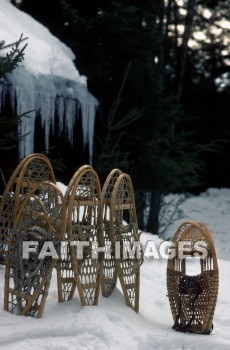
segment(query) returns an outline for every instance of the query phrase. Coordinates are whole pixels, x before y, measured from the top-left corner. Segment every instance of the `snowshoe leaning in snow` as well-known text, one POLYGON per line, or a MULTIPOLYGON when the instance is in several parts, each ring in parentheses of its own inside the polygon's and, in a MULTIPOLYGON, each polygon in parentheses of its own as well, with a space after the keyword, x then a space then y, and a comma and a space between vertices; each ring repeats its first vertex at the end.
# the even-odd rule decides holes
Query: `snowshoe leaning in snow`
MULTIPOLYGON (((104 243, 111 242, 109 237, 110 237, 109 231, 110 229, 109 221, 110 211, 111 200, 114 187, 118 177, 121 175, 122 171, 118 169, 113 169, 109 174, 103 186, 102 191, 103 218, 103 223, 104 243)), ((115 264, 115 257, 114 250, 111 250, 110 256, 105 256, 103 260, 103 268, 101 281, 102 291, 102 295, 105 297, 109 297, 112 293, 116 285, 117 279, 117 272, 115 264)))
POLYGON ((33 189, 27 193, 21 205, 14 223, 13 227, 9 232, 9 245, 8 243, 9 254, 6 259, 5 278, 4 309, 12 313, 20 315, 40 317, 42 316, 49 288, 52 271, 56 263, 57 259, 50 256, 50 251, 41 258, 39 254, 45 242, 57 242, 60 240, 59 233, 62 227, 62 222, 59 215, 62 195, 56 185, 50 182, 45 181, 33 186, 33 189), (27 243, 31 244, 35 247, 26 252, 27 243))
POLYGON ((66 240, 67 246, 67 253, 65 257, 58 262, 57 272, 58 294, 58 299, 60 302, 72 299, 77 288, 82 305, 97 305, 99 296, 101 273, 101 261, 100 256, 94 259, 92 256, 93 244, 97 241, 99 245, 103 244, 102 239, 102 217, 101 194, 101 189, 98 177, 95 171, 88 164, 78 169, 72 178, 66 190, 63 201, 62 210, 63 216, 66 216, 66 225, 62 232, 62 241, 66 240), (79 250, 70 243, 74 242, 86 242, 87 246, 83 250, 83 257, 79 257, 79 250))
POLYGON ((137 312, 139 311, 139 296, 140 274, 140 266, 142 262, 142 250, 140 244, 140 234, 138 230, 134 195, 132 183, 130 176, 123 173, 118 178, 114 186, 111 198, 110 205, 109 236, 110 241, 114 243, 119 243, 120 245, 121 256, 115 258, 115 265, 122 289, 125 299, 127 305, 137 312))
POLYGON ((174 321, 173 329, 177 331, 194 333, 209 334, 213 328, 213 319, 217 298, 219 277, 217 260, 213 241, 210 233, 205 225, 193 222, 185 222, 179 227, 174 236, 172 242, 172 247, 176 252, 175 256, 171 257, 169 255, 167 270, 167 286, 170 305, 174 321), (198 275, 189 275, 188 266, 192 260, 198 259, 200 272, 198 275), (190 251, 184 252, 182 255, 180 250, 184 243, 190 247, 190 251), (197 244, 203 245, 203 253, 196 250, 197 244))
POLYGON ((53 183, 57 183, 56 182, 52 166, 48 158, 44 155, 35 153, 36 154, 31 154, 24 158, 19 164, 11 176, 7 184, 1 199, 0 204, 0 252, 3 257, 8 255, 8 235, 9 231, 13 226, 14 221, 16 218, 22 202, 26 194, 38 183, 42 181, 49 181, 53 183))

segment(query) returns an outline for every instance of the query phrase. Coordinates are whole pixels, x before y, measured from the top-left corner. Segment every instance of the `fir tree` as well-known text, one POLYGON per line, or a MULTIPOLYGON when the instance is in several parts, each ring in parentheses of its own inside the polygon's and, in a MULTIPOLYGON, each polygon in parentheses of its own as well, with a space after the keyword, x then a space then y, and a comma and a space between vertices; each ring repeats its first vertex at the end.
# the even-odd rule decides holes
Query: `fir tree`
POLYGON ((27 45, 26 43, 21 49, 20 47, 21 43, 25 41, 28 38, 23 38, 23 34, 21 34, 20 38, 16 42, 9 44, 5 44, 4 40, 0 41, 0 51, 4 51, 9 49, 11 50, 5 54, 7 55, 0 56, 0 79, 7 73, 12 73, 15 68, 19 66, 17 65, 22 62, 24 58, 24 52, 27 45))
MULTIPOLYGON (((13 43, 6 44, 4 40, 0 40, 0 84, 3 84, 6 80, 6 73, 12 73, 15 68, 23 61, 25 52, 26 44, 20 48, 21 44, 28 38, 24 38, 22 33, 19 39, 13 43)), ((0 115, 0 144, 1 158, 4 157, 6 151, 8 151, 17 146, 19 138, 17 126, 23 116, 29 112, 26 112, 19 116, 11 114, 6 116, 4 112, 4 114, 0 115)), ((0 178, 5 186, 5 179, 3 171, 0 163, 0 178)))

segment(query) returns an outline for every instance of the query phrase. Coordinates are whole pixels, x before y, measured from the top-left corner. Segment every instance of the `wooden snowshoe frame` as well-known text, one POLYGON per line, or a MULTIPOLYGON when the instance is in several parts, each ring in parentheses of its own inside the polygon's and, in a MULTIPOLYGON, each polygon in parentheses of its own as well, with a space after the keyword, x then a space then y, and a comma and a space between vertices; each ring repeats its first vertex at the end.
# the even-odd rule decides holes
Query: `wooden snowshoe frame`
POLYGON ((210 232, 204 224, 192 222, 184 222, 177 230, 172 241, 172 247, 176 252, 175 258, 168 259, 167 272, 167 286, 169 299, 172 315, 174 320, 174 324, 173 328, 178 331, 196 333, 208 334, 212 331, 213 319, 217 300, 219 277, 217 259, 214 244, 210 232), (181 241, 187 241, 191 246, 192 255, 198 256, 200 263, 200 267, 201 273, 196 276, 188 276, 186 270, 187 265, 186 263, 187 257, 180 258, 179 247, 181 241), (205 242, 208 255, 204 258, 198 255, 195 244, 200 241, 205 242), (181 287, 182 281, 191 280, 195 281, 195 289, 189 288, 184 291, 181 287))
POLYGON ((50 181, 56 184, 54 173, 51 164, 49 160, 45 155, 39 154, 31 154, 24 158, 19 164, 11 176, 8 182, 1 199, 0 204, 0 253, 4 258, 8 253, 8 231, 12 228, 14 220, 16 219, 20 206, 25 196, 38 182, 45 181, 50 181))
MULTIPOLYGON (((108 175, 106 180, 102 189, 102 195, 103 217, 103 224, 104 244, 109 243, 110 241, 110 236, 109 232, 110 226, 109 227, 110 209, 111 199, 115 184, 118 178, 122 173, 122 171, 118 169, 113 169, 108 175)), ((117 279, 117 273, 115 265, 115 260, 114 251, 112 251, 109 257, 104 256, 103 263, 102 280, 101 278, 102 295, 105 297, 109 297, 113 291, 116 285, 117 279)))
POLYGON ((0 233, 0 249, 5 258, 5 266, 4 309, 14 314, 41 317, 43 313, 53 268, 57 266, 58 301, 72 300, 77 287, 82 305, 97 305, 101 285, 103 296, 109 296, 115 288, 118 274, 127 305, 138 312, 139 308, 139 280, 141 259, 137 252, 140 247, 136 247, 135 243, 140 243, 137 222, 134 196, 131 178, 117 169, 113 169, 107 178, 102 190, 96 173, 89 164, 81 167, 73 176, 66 190, 64 197, 55 184, 55 178, 51 164, 46 156, 39 154, 32 154, 23 159, 13 173, 3 194, 0 205, 0 221, 2 227, 0 233), (38 257, 43 246, 48 241, 54 245, 58 254, 55 258, 46 255, 44 259, 38 257), (24 255, 23 244, 27 241, 33 241, 37 249, 30 251, 27 259, 24 255), (104 249, 106 243, 111 242, 111 256, 107 259, 104 249), (97 247, 104 247, 99 254, 97 247), (117 243, 119 254, 115 256, 117 243), (79 248, 82 242, 86 243, 83 247, 79 248))
POLYGON ((51 182, 45 181, 33 185, 31 190, 25 194, 19 208, 17 215, 14 220, 13 227, 9 232, 8 246, 9 254, 6 259, 5 278, 4 305, 4 309, 12 313, 27 316, 41 317, 43 312, 48 292, 52 271, 56 263, 57 259, 47 255, 44 259, 39 259, 38 256, 45 241, 53 242, 56 249, 60 243, 60 231, 62 230, 63 220, 60 220, 60 210, 62 202, 62 194, 55 184, 51 182), (35 241, 37 245, 37 253, 31 253, 28 258, 23 258, 23 243, 27 241, 35 241))
POLYGON ((112 249, 116 250, 115 265, 126 303, 130 307, 137 312, 139 311, 139 295, 140 273, 140 265, 142 261, 140 242, 140 235, 138 231, 135 203, 133 188, 130 176, 126 174, 121 174, 118 178, 114 186, 111 198, 110 205, 109 239, 110 239, 113 245, 112 249), (134 249, 134 255, 130 256, 127 250, 135 248, 135 241, 138 245, 137 249, 140 254, 136 254, 134 249), (117 243, 120 248, 120 258, 117 254, 117 243), (126 257, 124 252, 126 252, 126 257), (125 217, 126 223, 124 220, 125 217))
POLYGON ((89 165, 85 165, 76 172, 70 182, 65 194, 62 207, 63 215, 66 215, 66 226, 62 235, 62 239, 67 241, 67 251, 64 258, 59 261, 57 270, 58 292, 58 297, 59 301, 71 300, 77 287, 82 305, 96 305, 98 302, 100 286, 101 268, 101 259, 99 255, 96 259, 92 259, 93 242, 97 242, 100 246, 102 243, 102 217, 101 190, 99 180, 97 174, 89 165), (71 242, 83 242, 88 242, 88 246, 83 248, 83 257, 79 260, 79 251, 76 251, 76 246, 71 246, 71 242))

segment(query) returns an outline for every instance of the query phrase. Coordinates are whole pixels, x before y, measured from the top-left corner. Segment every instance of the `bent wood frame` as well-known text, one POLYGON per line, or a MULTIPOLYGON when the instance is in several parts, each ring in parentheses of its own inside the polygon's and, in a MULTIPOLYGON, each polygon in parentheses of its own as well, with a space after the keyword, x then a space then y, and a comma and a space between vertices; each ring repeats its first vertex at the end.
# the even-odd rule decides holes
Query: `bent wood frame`
POLYGON ((121 174, 116 181, 112 194, 110 205, 109 237, 113 245, 118 244, 121 249, 120 253, 121 253, 120 257, 116 256, 115 259, 115 264, 117 272, 121 285, 125 300, 127 305, 137 312, 139 311, 139 297, 140 275, 140 269, 141 257, 137 255, 141 255, 140 239, 140 235, 138 231, 135 203, 133 188, 130 176, 126 174, 121 174), (135 247, 135 242, 138 242, 138 253, 132 257, 128 255, 124 257, 125 248, 132 249, 135 247), (126 218, 125 216, 126 221, 123 220, 126 213, 126 218))
POLYGON ((16 217, 20 206, 25 196, 38 182, 45 181, 50 181, 56 184, 56 182, 52 166, 49 160, 45 155, 35 153, 29 155, 22 160, 12 174, 8 182, 1 199, 0 204, 0 252, 3 257, 8 256, 8 233, 11 228, 16 217))
MULTIPOLYGON (((104 244, 111 244, 109 231, 110 229, 109 221, 110 215, 110 208, 112 195, 114 188, 116 182, 118 178, 123 172, 119 169, 114 168, 109 174, 103 186, 102 191, 102 195, 103 217, 103 226, 104 244)), ((112 293, 116 285, 117 279, 117 273, 115 263, 115 259, 114 250, 111 249, 110 256, 104 256, 103 263, 103 268, 101 281, 102 293, 103 297, 109 297, 112 293)))
POLYGON ((62 194, 55 184, 46 181, 37 183, 25 196, 21 204, 17 215, 14 221, 13 227, 9 232, 9 254, 6 260, 4 298, 4 309, 15 314, 27 316, 41 317, 43 312, 47 296, 52 272, 57 260, 49 256, 39 260, 39 249, 41 249, 46 241, 53 241, 58 246, 63 223, 60 219, 60 211, 62 199, 62 194), (30 257, 24 259, 23 252, 23 243, 27 241, 32 241, 37 243, 38 253, 32 253, 30 257))
POLYGON ((170 305, 173 318, 175 323, 179 324, 179 330, 182 329, 187 332, 208 334, 211 333, 218 292, 219 275, 217 259, 214 245, 211 234, 207 227, 203 224, 194 222, 185 222, 178 228, 172 240, 172 248, 176 250, 176 254, 174 258, 170 258, 169 256, 167 268, 167 286, 170 305), (179 287, 180 279, 186 275, 186 258, 180 259, 178 253, 180 241, 187 241, 191 243, 192 247, 192 254, 195 254, 194 244, 200 241, 204 241, 207 246, 207 256, 204 258, 200 257, 201 272, 199 276, 201 283, 202 291, 194 303, 194 311, 191 306, 194 295, 185 295, 180 293, 179 287))
POLYGON ((73 298, 76 287, 77 288, 82 305, 96 305, 98 302, 100 286, 101 270, 101 260, 100 256, 94 259, 92 257, 93 245, 95 242, 102 245, 102 217, 101 190, 99 180, 97 174, 89 165, 85 165, 75 173, 68 186, 64 197, 62 209, 63 215, 66 215, 66 223, 65 228, 62 234, 62 239, 66 241, 66 251, 62 251, 62 258, 58 263, 57 271, 58 297, 59 301, 71 300, 73 298), (79 259, 80 250, 71 244, 74 242, 79 243, 88 241, 88 246, 83 248, 83 256, 79 259))

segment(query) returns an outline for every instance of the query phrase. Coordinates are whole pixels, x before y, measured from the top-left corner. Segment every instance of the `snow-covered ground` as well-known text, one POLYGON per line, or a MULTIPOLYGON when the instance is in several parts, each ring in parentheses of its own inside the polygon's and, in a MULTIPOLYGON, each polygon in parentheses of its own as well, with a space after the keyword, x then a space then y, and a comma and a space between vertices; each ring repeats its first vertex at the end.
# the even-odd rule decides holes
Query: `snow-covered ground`
MULTIPOLYGON (((229 230, 230 224, 230 189, 210 189, 199 196, 191 196, 182 205, 183 218, 169 227, 167 236, 171 237, 180 223, 188 219, 201 222, 207 225, 212 233, 216 248, 219 263, 220 277, 219 293, 214 320, 214 329, 211 335, 198 335, 175 332, 172 328, 173 323, 166 291, 166 261, 162 259, 158 260, 146 259, 141 267, 140 302, 140 311, 138 315, 125 305, 123 296, 118 285, 111 297, 107 299, 100 297, 98 306, 81 307, 77 293, 72 301, 58 304, 57 299, 56 279, 54 272, 43 318, 39 319, 28 317, 22 317, 10 314, 0 309, 0 349, 9 350, 18 349, 31 350, 35 349, 64 350, 96 350, 115 349, 150 350, 177 349, 196 350, 205 349, 212 350, 217 349, 222 350, 230 348, 230 308, 229 287, 230 255, 230 234, 229 230)), ((0 268, 0 301, 3 305, 4 270, 0 268)), ((144 245, 147 240, 154 240, 159 243, 159 238, 143 232, 141 238, 144 245)))

